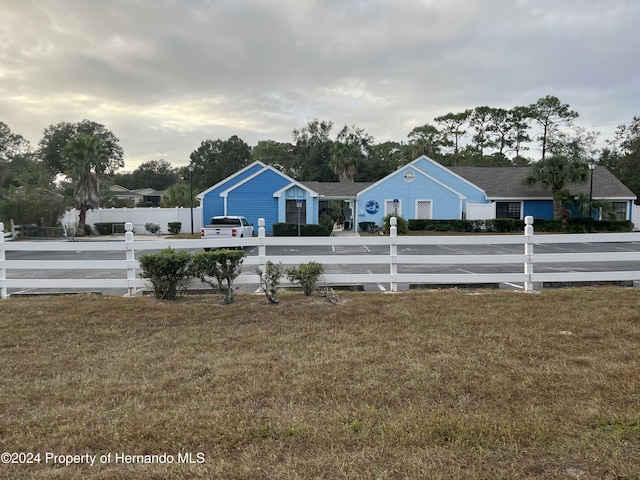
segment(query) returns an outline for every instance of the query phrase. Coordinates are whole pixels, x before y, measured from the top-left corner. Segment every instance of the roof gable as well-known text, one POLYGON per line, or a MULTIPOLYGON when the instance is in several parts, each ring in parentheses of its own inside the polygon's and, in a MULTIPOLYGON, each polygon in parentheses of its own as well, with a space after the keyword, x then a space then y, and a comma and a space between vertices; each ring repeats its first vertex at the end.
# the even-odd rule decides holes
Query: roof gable
POLYGON ((234 179, 248 171, 266 167, 266 165, 260 161, 256 160, 250 164, 231 175, 223 179, 214 185, 196 195, 196 199, 202 200, 206 194, 228 183, 234 179))
POLYGON ((266 172, 271 172, 278 175, 288 182, 286 186, 279 189, 272 195, 275 197, 280 196, 282 192, 295 185, 308 192, 313 198, 318 196, 317 192, 314 191, 293 179, 288 176, 279 170, 269 165, 263 165, 264 167, 258 171, 252 174, 235 184, 220 193, 221 198, 222 197, 228 196, 229 192, 253 180, 266 172))
POLYGON ((466 198, 465 195, 419 168, 415 166, 418 160, 422 159, 421 157, 399 168, 378 181, 372 184, 368 187, 360 191, 357 195, 358 197, 382 184, 392 178, 400 174, 404 175, 404 172, 412 171, 428 179, 461 198, 466 198))

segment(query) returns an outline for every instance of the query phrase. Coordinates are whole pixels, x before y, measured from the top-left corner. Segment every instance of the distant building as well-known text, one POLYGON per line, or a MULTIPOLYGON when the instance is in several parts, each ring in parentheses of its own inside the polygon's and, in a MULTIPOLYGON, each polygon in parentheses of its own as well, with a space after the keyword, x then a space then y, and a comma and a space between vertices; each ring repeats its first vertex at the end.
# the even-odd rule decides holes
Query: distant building
POLYGON ((136 189, 131 190, 119 185, 111 185, 110 190, 117 199, 125 200, 129 200, 133 202, 134 206, 138 206, 139 204, 143 204, 147 206, 159 207, 164 191, 158 191, 152 188, 136 189))

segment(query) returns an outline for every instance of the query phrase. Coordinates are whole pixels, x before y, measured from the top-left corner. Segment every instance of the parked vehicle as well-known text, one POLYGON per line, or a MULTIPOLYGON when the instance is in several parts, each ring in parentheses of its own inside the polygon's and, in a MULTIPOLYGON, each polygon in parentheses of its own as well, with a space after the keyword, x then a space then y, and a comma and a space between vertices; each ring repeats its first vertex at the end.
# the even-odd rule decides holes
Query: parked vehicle
MULTIPOLYGON (((201 239, 228 238, 237 238, 252 237, 254 233, 253 226, 245 217, 239 216, 213 216, 210 224, 205 226, 201 230, 201 239)), ((206 252, 211 248, 205 248, 206 252)))

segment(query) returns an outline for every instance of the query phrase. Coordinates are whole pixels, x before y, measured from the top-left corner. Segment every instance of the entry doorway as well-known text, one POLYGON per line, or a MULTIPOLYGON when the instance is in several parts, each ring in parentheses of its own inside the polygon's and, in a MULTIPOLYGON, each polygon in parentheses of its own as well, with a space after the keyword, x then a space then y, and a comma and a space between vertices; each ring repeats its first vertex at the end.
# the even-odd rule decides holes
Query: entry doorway
POLYGON ((286 223, 297 224, 306 224, 306 199, 299 199, 297 200, 286 200, 286 223))

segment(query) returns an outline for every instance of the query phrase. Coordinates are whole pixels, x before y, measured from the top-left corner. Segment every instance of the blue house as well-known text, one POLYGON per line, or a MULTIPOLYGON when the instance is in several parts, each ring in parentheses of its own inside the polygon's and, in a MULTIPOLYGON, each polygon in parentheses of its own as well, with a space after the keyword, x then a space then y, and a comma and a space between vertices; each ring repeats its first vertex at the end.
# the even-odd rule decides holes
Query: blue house
POLYGON ((265 231, 272 234, 272 224, 278 222, 303 223, 318 223, 318 194, 312 190, 276 169, 259 161, 256 161, 195 196, 200 200, 203 225, 209 224, 212 216, 234 215, 243 216, 257 227, 259 217, 265 219, 265 231))
MULTIPOLYGON (((380 225, 384 216, 394 214, 409 219, 462 219, 523 218, 530 215, 536 218, 553 219, 553 201, 549 189, 524 186, 522 181, 530 171, 529 167, 446 167, 425 156, 421 156, 374 183, 298 182, 271 166, 256 161, 196 196, 201 202, 204 224, 208 224, 211 217, 219 215, 243 215, 256 226, 259 217, 265 218, 266 231, 272 234, 272 225, 277 222, 300 223, 318 223, 320 214, 327 214, 357 230, 359 222, 373 222, 380 225)), ((593 190, 590 183, 566 185, 571 194, 592 195, 593 200, 608 202, 617 219, 632 220, 636 196, 604 167, 593 171, 593 190)), ((594 218, 600 218, 601 213, 595 209, 594 218)))
POLYGON ((422 156, 361 191, 357 195, 358 222, 373 222, 379 225, 383 217, 390 214, 398 215, 408 219, 458 219, 463 217, 469 202, 480 203, 489 203, 485 193, 481 188, 457 174, 425 156, 422 156))

